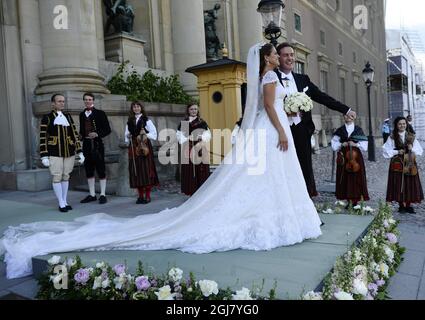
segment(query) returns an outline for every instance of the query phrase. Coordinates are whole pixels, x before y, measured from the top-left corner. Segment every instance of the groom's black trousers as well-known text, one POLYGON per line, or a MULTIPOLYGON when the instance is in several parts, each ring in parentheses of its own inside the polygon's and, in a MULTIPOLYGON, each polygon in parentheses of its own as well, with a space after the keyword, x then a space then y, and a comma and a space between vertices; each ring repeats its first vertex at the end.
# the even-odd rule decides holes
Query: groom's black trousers
POLYGON ((297 125, 291 125, 291 130, 293 137, 297 154, 301 167, 306 184, 308 192, 311 197, 317 196, 316 184, 315 183, 312 162, 311 130, 302 122, 297 125))

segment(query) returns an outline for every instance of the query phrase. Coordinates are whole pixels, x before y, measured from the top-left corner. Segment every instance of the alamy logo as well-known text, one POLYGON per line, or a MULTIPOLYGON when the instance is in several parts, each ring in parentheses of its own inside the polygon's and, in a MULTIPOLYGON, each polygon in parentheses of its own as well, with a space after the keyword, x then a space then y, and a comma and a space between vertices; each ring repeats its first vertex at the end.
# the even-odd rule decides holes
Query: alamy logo
POLYGON ((67 268, 63 265, 56 265, 53 271, 54 275, 52 277, 51 275, 51 280, 53 283, 55 289, 58 290, 67 290, 68 288, 68 273, 67 268))
POLYGON ((354 18, 353 25, 354 23, 354 28, 358 30, 367 30, 368 28, 368 10, 366 6, 364 5, 359 5, 354 7, 354 18))
POLYGON ((53 25, 56 30, 67 30, 69 29, 68 22, 68 10, 66 6, 62 5, 58 5, 54 7, 53 14, 56 15, 53 21, 53 25))

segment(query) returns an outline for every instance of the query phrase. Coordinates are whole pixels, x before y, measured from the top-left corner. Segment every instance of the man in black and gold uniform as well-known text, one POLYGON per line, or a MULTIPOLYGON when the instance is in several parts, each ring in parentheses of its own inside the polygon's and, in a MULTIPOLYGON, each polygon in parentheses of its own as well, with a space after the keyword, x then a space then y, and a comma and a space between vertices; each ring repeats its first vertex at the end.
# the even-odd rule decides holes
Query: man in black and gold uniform
POLYGON ((69 113, 64 113, 65 99, 63 95, 59 94, 54 94, 51 99, 53 110, 42 118, 40 128, 40 156, 44 166, 49 167, 52 178, 53 189, 58 200, 59 204, 59 211, 66 212, 73 209, 67 202, 67 196, 69 185, 69 178, 74 166, 75 155, 78 154, 80 163, 84 163, 84 157, 82 153, 80 140, 73 119, 69 113))
POLYGON ((111 130, 108 119, 105 112, 94 107, 94 95, 91 93, 85 93, 83 97, 85 106, 85 110, 80 113, 80 133, 83 144, 83 152, 86 159, 84 163, 90 194, 80 202, 83 203, 88 203, 97 200, 95 193, 95 171, 97 172, 100 182, 100 194, 99 203, 103 204, 107 202, 106 195, 106 174, 104 146, 102 139, 111 133, 111 130))

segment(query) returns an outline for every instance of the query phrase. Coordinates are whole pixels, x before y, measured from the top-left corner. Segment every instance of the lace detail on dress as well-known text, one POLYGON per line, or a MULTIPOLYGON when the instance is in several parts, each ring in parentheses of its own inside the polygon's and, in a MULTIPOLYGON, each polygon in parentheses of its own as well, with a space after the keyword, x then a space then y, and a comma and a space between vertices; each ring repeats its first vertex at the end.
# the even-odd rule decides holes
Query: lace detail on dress
POLYGON ((264 76, 262 80, 262 84, 263 86, 267 84, 273 83, 277 83, 279 80, 277 74, 273 71, 268 71, 264 76))

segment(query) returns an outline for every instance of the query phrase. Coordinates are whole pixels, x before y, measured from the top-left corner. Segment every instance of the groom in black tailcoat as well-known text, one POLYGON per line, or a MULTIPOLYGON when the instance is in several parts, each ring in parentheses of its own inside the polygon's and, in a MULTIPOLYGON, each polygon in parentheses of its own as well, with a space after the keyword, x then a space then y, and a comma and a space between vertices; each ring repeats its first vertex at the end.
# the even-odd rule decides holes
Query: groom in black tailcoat
MULTIPOLYGON (((277 51, 280 57, 280 68, 275 70, 281 83, 285 90, 285 94, 288 95, 298 92, 302 92, 308 89, 306 93, 312 100, 333 110, 338 111, 354 120, 357 114, 347 106, 336 100, 320 90, 317 86, 312 83, 307 75, 294 73, 293 71, 295 64, 295 56, 294 47, 288 43, 282 43, 277 47, 277 51)), ((312 162, 312 156, 311 137, 315 130, 315 126, 312 119, 311 111, 309 112, 302 112, 296 115, 288 117, 291 125, 291 129, 297 154, 310 197, 317 196, 316 184, 314 178, 312 162)))

